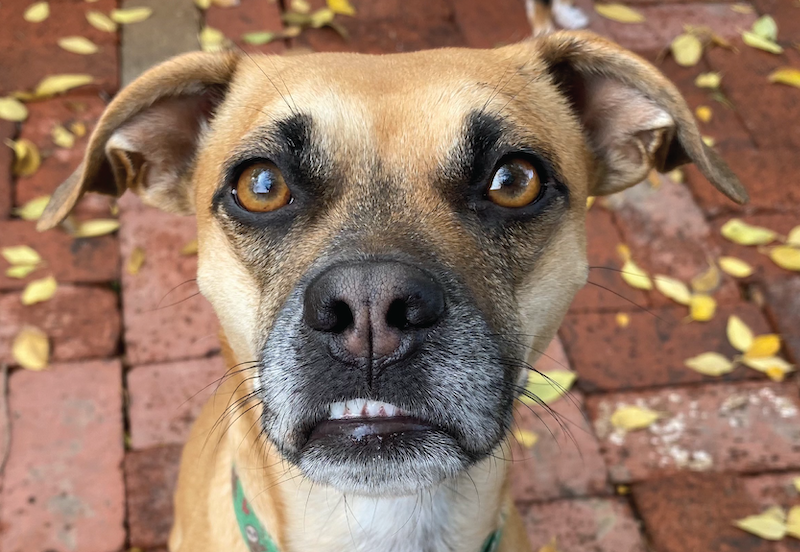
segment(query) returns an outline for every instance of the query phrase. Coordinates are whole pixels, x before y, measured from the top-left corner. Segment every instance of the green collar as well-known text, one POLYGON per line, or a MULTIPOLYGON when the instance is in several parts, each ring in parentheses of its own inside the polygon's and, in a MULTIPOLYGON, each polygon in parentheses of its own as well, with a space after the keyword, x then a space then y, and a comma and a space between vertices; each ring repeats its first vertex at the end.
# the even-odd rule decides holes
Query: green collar
MULTIPOLYGON (((279 552, 278 548, 251 508, 242 488, 241 482, 234 467, 232 474, 233 501, 236 518, 245 543, 251 552, 279 552)), ((482 552, 496 552, 499 548, 502 532, 500 528, 488 537, 482 548, 482 552)))

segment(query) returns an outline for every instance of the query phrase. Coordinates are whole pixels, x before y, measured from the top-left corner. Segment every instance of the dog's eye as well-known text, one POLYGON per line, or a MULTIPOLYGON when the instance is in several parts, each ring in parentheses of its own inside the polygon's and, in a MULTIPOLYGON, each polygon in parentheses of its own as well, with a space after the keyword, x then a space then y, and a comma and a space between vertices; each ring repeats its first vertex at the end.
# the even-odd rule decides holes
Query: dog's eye
POLYGON ((290 203, 292 198, 291 193, 279 169, 271 163, 261 162, 246 168, 241 174, 233 191, 239 205, 246 210, 252 212, 268 212, 276 210, 290 203))
POLYGON ((541 184, 538 173, 531 163, 522 159, 512 159, 500 166, 494 173, 487 195, 490 200, 499 206, 513 208, 520 208, 530 204, 540 196, 541 184))

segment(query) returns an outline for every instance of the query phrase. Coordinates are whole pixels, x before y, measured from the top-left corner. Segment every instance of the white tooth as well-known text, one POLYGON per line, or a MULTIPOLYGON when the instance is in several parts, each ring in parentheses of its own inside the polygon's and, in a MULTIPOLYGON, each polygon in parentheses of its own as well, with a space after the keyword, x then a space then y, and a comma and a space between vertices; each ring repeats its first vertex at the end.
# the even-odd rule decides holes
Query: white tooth
POLYGON ((364 407, 366 401, 363 399, 354 399, 346 402, 346 410, 345 414, 351 417, 362 417, 362 411, 364 407))
POLYGON ((366 404, 367 413, 368 417, 378 417, 380 414, 381 405, 385 404, 378 401, 369 400, 366 404))
POLYGON ((385 416, 390 417, 392 417, 396 415, 396 407, 390 404, 384 404, 383 407, 384 412, 385 416))
POLYGON ((332 403, 330 409, 330 419, 340 419, 344 417, 345 413, 345 403, 343 402, 332 403))

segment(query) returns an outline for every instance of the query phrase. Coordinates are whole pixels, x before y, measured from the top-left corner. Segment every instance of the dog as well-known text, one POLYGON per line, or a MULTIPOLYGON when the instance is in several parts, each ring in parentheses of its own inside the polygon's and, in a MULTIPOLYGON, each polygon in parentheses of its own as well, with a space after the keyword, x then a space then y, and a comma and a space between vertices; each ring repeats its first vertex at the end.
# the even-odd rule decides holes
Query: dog
POLYGON ((146 204, 197 218, 199 250, 198 286, 218 315, 228 372, 217 396, 206 404, 185 447, 175 499, 175 520, 169 543, 171 552, 263 551, 514 552, 531 550, 523 523, 510 498, 506 457, 514 404, 524 391, 530 366, 553 337, 573 297, 587 279, 585 214, 587 197, 614 193, 642 181, 652 169, 664 172, 692 161, 715 187, 734 201, 746 203, 746 191, 718 155, 704 143, 689 109, 675 87, 648 62, 589 32, 563 31, 491 50, 447 49, 380 56, 321 53, 288 57, 254 57, 234 52, 185 54, 149 70, 112 100, 91 137, 83 164, 54 194, 38 224, 40 231, 57 226, 87 191, 118 196, 130 189, 146 204))

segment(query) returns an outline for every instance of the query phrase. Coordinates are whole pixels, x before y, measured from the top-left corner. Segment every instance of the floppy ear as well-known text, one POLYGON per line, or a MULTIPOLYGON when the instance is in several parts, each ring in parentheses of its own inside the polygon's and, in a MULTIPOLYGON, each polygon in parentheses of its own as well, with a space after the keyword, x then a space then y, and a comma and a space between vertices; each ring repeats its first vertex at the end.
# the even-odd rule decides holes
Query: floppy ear
POLYGON ((600 164, 597 179, 588 192, 593 195, 605 195, 616 192, 642 181, 651 169, 666 172, 692 161, 710 182, 729 198, 741 204, 748 201, 747 192, 719 155, 705 144, 689 108, 676 87, 648 62, 615 44, 589 32, 560 32, 531 40, 539 55, 546 64, 557 85, 570 101, 584 127, 588 143, 600 164))
POLYGON ((233 53, 210 54, 206 53, 190 53, 172 59, 146 72, 122 91, 108 106, 92 135, 83 161, 72 175, 57 188, 37 225, 40 231, 52 228, 65 218, 85 192, 95 192, 117 196, 130 189, 139 195, 145 203, 179 214, 191 214, 194 210, 191 186, 191 177, 196 150, 207 123, 213 116, 215 109, 224 97, 237 65, 238 57, 233 53))

